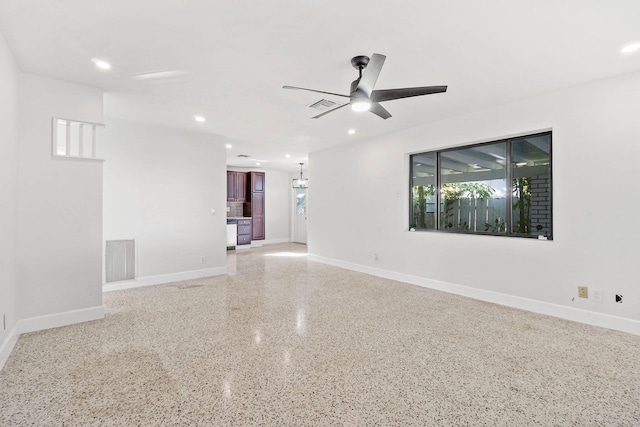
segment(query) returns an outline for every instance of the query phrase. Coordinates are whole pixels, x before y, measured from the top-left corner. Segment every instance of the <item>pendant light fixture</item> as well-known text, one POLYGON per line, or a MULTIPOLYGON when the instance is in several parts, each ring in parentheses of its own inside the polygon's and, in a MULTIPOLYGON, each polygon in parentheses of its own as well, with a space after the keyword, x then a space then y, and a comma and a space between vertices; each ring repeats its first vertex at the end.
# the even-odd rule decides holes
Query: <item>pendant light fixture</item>
POLYGON ((292 180, 292 188, 295 188, 304 189, 308 188, 308 178, 304 177, 302 171, 302 167, 304 163, 299 163, 301 168, 299 177, 292 180))

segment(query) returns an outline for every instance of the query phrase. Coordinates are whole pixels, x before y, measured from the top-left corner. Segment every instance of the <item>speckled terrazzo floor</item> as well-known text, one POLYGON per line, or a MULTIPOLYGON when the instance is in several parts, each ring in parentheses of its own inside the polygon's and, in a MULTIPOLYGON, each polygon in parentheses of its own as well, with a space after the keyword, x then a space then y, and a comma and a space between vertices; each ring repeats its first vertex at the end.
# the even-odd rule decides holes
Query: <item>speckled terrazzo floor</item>
POLYGON ((228 259, 229 275, 104 294, 106 319, 21 336, 0 377, 0 426, 166 426, 177 425, 212 426, 532 426, 640 426, 640 337, 502 307, 307 261, 303 245, 282 244, 230 254, 228 259))

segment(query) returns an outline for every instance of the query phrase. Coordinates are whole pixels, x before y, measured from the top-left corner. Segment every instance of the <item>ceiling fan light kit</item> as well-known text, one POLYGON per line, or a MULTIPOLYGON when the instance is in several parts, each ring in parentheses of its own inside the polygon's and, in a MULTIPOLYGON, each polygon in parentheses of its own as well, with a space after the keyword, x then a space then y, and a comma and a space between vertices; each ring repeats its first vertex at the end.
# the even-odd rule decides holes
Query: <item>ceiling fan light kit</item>
POLYGON ((361 112, 370 110, 371 106, 371 101, 367 98, 361 98, 363 99, 355 100, 351 101, 350 104, 353 111, 361 112))
POLYGON ((387 57, 380 54, 374 53, 371 58, 362 55, 353 57, 351 61, 352 66, 358 70, 359 77, 351 83, 350 95, 341 94, 299 87, 283 85, 284 89, 302 90, 330 95, 349 99, 349 102, 312 117, 316 119, 339 109, 347 105, 351 105, 352 110, 360 112, 365 111, 370 111, 374 114, 384 119, 391 117, 391 114, 379 103, 381 102, 404 98, 447 92, 447 86, 429 86, 380 90, 374 90, 374 88, 383 65, 387 57))

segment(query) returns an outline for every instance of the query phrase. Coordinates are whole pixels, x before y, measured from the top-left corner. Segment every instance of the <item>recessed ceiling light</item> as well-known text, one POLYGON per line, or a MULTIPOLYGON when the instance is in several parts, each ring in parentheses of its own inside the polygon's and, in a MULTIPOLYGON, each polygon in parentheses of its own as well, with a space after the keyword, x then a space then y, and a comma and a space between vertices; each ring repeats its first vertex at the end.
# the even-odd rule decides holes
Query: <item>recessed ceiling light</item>
POLYGON ((290 154, 286 154, 285 157, 286 158, 291 158, 291 155, 290 154))
POLYGON ((260 166, 261 163, 260 162, 256 162, 256 166, 260 166))
POLYGON ((194 117, 195 121, 200 122, 205 122, 206 120, 203 116, 197 115, 195 116, 194 117))
POLYGON ((111 68, 111 66, 108 62, 98 59, 92 59, 92 60, 97 67, 104 70, 107 70, 111 68))
POLYGON ((640 49, 640 42, 634 42, 623 46, 619 51, 623 54, 630 54, 636 52, 640 49))
POLYGON ((232 147, 232 145, 231 144, 227 144, 225 145, 227 149, 233 148, 232 147))
POLYGON ((355 134, 355 129, 350 129, 349 131, 348 129, 348 134, 352 135, 355 134))

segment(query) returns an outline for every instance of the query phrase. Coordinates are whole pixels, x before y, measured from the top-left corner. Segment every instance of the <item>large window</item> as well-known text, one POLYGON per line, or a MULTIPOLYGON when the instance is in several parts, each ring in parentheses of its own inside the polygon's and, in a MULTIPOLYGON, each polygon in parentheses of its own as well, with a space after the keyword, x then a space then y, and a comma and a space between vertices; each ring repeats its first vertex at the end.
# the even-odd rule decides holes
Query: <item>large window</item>
POLYGON ((411 155, 411 207, 410 228, 414 230, 438 230, 450 232, 545 238, 552 239, 551 156, 551 132, 462 147, 411 155))

